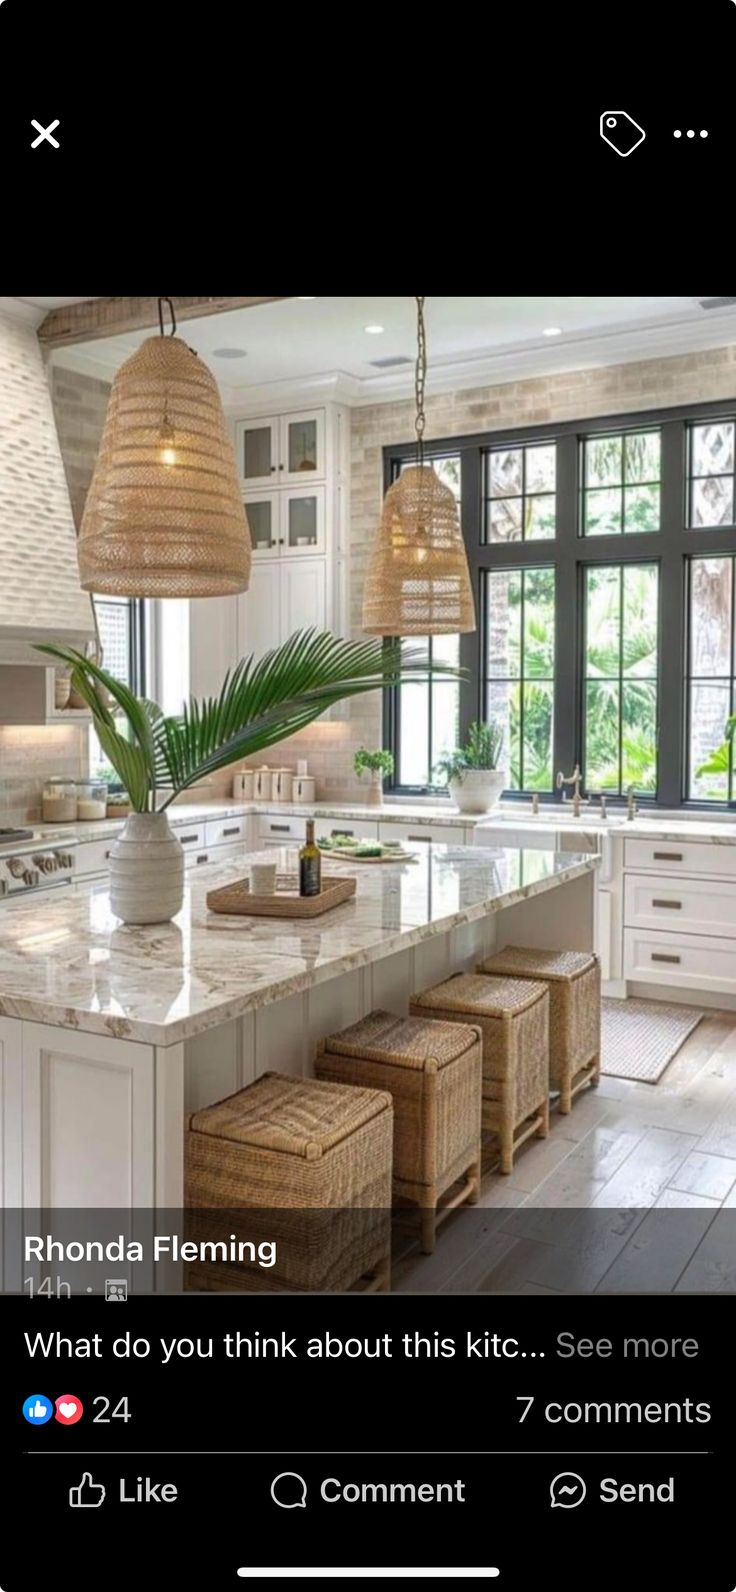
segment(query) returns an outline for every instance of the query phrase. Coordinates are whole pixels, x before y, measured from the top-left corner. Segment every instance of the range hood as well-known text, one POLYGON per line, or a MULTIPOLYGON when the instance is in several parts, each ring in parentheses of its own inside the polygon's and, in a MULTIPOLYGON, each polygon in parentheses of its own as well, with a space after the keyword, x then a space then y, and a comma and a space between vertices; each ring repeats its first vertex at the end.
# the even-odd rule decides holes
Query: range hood
POLYGON ((33 650, 35 641, 57 641, 80 648, 95 637, 90 597, 81 590, 78 571, 75 526, 40 347, 33 326, 0 313, 0 664, 44 665, 44 657, 33 650))

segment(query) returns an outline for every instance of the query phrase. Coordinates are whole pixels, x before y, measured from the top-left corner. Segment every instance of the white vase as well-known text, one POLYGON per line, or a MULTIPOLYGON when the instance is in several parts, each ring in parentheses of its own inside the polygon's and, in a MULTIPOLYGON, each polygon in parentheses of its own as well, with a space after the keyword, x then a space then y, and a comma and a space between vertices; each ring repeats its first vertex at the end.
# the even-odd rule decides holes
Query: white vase
POLYGON ((466 769, 461 781, 453 780, 449 781, 450 796, 462 813, 485 813, 491 810, 497 805, 506 783, 506 774, 504 770, 466 769))
POLYGON ((369 785, 366 800, 367 804, 373 806, 383 806, 383 776, 380 770, 371 771, 369 785))
POLYGON ((131 813, 120 836, 115 842, 110 853, 110 894, 112 912, 127 924, 143 924, 169 921, 180 910, 183 900, 184 872, 184 853, 180 842, 171 830, 166 813, 149 814, 131 813))

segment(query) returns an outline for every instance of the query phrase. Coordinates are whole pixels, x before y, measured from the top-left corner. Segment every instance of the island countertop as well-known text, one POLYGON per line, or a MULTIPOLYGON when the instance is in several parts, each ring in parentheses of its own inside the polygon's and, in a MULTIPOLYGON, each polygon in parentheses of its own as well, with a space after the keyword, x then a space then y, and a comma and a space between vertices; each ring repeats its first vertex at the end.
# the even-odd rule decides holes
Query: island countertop
POLYGON ((325 871, 357 874, 356 898, 313 921, 217 916, 207 911, 206 890, 246 874, 251 856, 201 868, 188 877, 184 907, 173 923, 140 927, 123 926, 111 913, 108 890, 101 884, 45 894, 32 903, 15 903, 0 910, 0 1015, 163 1046, 171 1045, 309 987, 561 885, 597 867, 597 857, 520 848, 458 848, 436 845, 422 849, 417 861, 376 866, 325 860, 325 871))

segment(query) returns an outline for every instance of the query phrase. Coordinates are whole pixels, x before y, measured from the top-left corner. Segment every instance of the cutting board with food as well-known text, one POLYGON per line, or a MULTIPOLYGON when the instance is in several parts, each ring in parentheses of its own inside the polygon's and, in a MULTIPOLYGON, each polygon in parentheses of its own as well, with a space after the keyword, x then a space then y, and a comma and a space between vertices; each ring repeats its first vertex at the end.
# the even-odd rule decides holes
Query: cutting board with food
POLYGON ((319 848, 325 855, 358 862, 377 864, 395 862, 417 861, 417 853, 406 850, 400 842, 383 842, 356 839, 347 835, 334 834, 318 841, 319 848))

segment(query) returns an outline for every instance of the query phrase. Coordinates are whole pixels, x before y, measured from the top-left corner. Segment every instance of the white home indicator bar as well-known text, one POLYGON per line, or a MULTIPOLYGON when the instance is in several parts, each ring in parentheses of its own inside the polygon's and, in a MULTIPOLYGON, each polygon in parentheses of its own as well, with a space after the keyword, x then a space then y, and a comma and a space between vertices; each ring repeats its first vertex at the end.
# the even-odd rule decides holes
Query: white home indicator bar
POLYGON ((243 1578, 382 1578, 458 1578, 469 1579, 494 1578, 500 1576, 500 1570, 495 1567, 476 1568, 462 1567, 419 1568, 401 1567, 363 1567, 342 1568, 332 1567, 312 1567, 304 1568, 294 1567, 276 1568, 240 1567, 236 1573, 243 1578))

